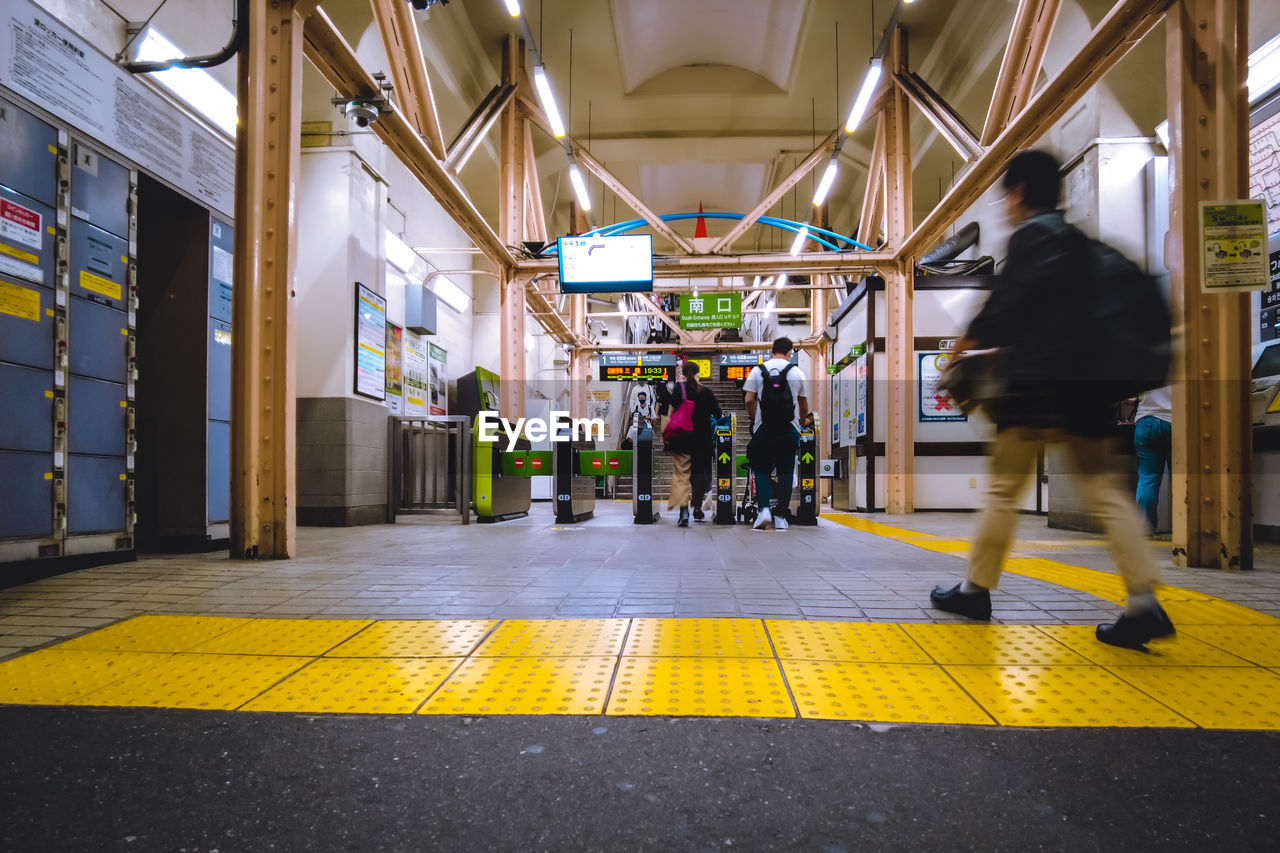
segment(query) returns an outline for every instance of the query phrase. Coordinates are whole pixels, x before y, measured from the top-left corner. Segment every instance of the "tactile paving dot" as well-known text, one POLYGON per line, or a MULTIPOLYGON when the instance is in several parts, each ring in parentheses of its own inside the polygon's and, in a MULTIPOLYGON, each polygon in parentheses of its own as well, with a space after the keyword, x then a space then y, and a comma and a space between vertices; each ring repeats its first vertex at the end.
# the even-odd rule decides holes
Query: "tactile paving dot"
POLYGON ((1139 689, 1159 700, 1204 728, 1225 729, 1280 730, 1280 675, 1258 667, 1197 667, 1169 668, 1125 667, 1115 666, 1108 669, 1139 689))
POLYGON ((781 659, 808 660, 907 663, 931 663, 930 659, 912 639, 905 634, 899 625, 886 623, 816 622, 798 620, 771 620, 764 622, 781 659))
POLYGON ((1101 665, 1162 666, 1247 666, 1248 662, 1209 644, 1181 634, 1172 639, 1155 641, 1149 644, 1146 652, 1111 646, 1098 641, 1095 634, 1096 627, 1084 625, 1041 625, 1039 629, 1080 654, 1093 663, 1101 665))
POLYGON ((385 620, 375 622, 351 639, 325 654, 329 657, 454 657, 468 655, 496 624, 498 620, 385 620))
POLYGON ((39 704, 52 705, 75 704, 87 694, 134 673, 163 663, 170 656, 163 653, 127 652, 64 651, 59 648, 39 651, 0 663, 0 704, 39 704))
POLYGON ((241 710, 310 713, 345 713, 396 714, 413 713, 433 690, 455 669, 462 658, 326 658, 318 659, 243 706, 241 710))
MULTIPOLYGON (((945 670, 990 714, 1002 725, 1017 726, 1107 727, 1194 727, 1193 723, 1101 667, 1089 666, 945 666, 945 670)), ((1168 671, 1143 668, 1159 676, 1168 671)))
POLYGON ((187 616, 143 615, 134 617, 122 622, 67 641, 56 646, 60 650, 164 652, 170 653, 183 651, 252 621, 247 618, 187 616))
POLYGON ((755 658, 665 657, 622 657, 606 713, 610 715, 764 717, 795 717, 795 712, 776 660, 755 658))
POLYGON ((1224 600, 1218 599, 1210 601, 1163 601, 1163 606, 1175 626, 1206 625, 1280 625, 1280 620, 1267 614, 1224 600))
POLYGON ((1253 663, 1269 667, 1280 667, 1280 626, 1192 626, 1186 629, 1179 629, 1180 635, 1194 637, 1253 663))
POLYGON ((1088 660, 1032 626, 1008 625, 967 625, 918 624, 902 626, 906 633, 920 644, 933 660, 943 664, 1049 665, 1072 664, 1089 664, 1088 660))
POLYGON ((250 622, 193 647, 188 651, 204 653, 277 655, 313 657, 324 653, 370 624, 370 620, 256 619, 250 622))
POLYGON ((134 674, 85 696, 81 704, 101 706, 158 707, 234 710, 307 663, 304 658, 235 655, 179 654, 170 656, 163 664, 134 674))
POLYGON ((992 725, 993 721, 938 665, 925 664, 849 663, 783 659, 782 665, 800 714, 804 718, 916 723, 992 725))
POLYGON ((561 620, 507 620, 475 651, 474 656, 521 656, 525 657, 616 656, 620 653, 629 619, 565 619, 561 620))
POLYGON ((1108 601, 1119 603, 1124 601, 1126 594, 1122 578, 1113 573, 1075 566, 1043 558, 1029 557, 1013 557, 1006 561, 1005 570, 1011 573, 1040 580, 1093 595, 1108 601))
POLYGON ((419 710, 420 714, 598 714, 602 711, 617 658, 610 657, 506 658, 468 658, 419 710))
POLYGON ((773 658, 773 652, 761 620, 741 618, 686 618, 680 619, 638 618, 633 620, 623 654, 631 656, 677 656, 734 658, 751 657, 773 658))

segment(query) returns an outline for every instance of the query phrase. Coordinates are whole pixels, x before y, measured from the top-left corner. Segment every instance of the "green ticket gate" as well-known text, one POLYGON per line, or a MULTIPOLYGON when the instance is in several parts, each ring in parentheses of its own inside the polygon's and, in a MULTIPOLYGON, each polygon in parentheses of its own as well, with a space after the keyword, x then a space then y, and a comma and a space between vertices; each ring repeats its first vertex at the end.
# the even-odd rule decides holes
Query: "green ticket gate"
POLYGON ((531 466, 528 439, 517 439, 517 448, 513 451, 501 451, 502 443, 479 441, 479 431, 472 431, 472 492, 478 522, 489 523, 521 517, 527 514, 531 504, 531 486, 528 471, 531 466))
POLYGON ((817 427, 802 427, 800 431, 800 440, 798 452, 798 475, 800 498, 798 508, 794 518, 795 523, 804 526, 816 526, 820 510, 817 495, 817 427))

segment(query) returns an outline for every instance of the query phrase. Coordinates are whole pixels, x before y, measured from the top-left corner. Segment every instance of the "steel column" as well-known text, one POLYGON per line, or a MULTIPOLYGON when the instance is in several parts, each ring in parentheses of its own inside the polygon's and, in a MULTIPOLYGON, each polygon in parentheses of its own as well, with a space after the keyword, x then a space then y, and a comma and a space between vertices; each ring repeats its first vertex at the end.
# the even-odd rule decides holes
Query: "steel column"
MULTIPOLYGON (((888 370, 886 454, 887 458, 886 503, 888 512, 901 514, 913 511, 914 414, 913 259, 908 257, 899 261, 887 277, 886 288, 888 323, 886 342, 888 370)), ((901 246, 912 229, 912 192, 908 102, 902 89, 894 85, 886 94, 884 103, 886 183, 884 203, 887 211, 887 242, 894 247, 901 246)), ((906 31, 899 27, 893 31, 886 57, 890 77, 903 73, 907 66, 906 31)))
POLYGON ((1166 245, 1166 264, 1171 271, 1171 299, 1174 316, 1183 324, 1184 339, 1173 389, 1173 544, 1176 565, 1237 569, 1253 567, 1251 488, 1250 343, 1249 295, 1201 293, 1198 201, 1248 197, 1247 0, 1177 0, 1166 14, 1168 110, 1170 126, 1170 229, 1166 245))

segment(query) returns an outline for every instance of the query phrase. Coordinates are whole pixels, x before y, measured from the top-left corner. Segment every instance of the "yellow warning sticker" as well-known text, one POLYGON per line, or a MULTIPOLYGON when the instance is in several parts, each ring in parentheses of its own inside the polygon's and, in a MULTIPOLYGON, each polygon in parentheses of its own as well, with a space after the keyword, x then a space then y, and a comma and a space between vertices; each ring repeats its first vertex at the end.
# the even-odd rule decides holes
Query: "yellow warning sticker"
POLYGON ((119 480, 124 482, 127 478, 126 474, 120 474, 119 476, 119 480))
POLYGON ((804 478, 802 481, 802 488, 814 488, 814 479, 810 478, 804 478))
POLYGON ((30 264, 38 264, 39 259, 36 255, 6 244, 0 242, 0 253, 13 257, 30 264))
POLYGON ((39 322, 40 318, 40 292, 28 288, 6 282, 0 281, 0 312, 32 321, 39 322))
POLYGON ((123 408, 127 408, 127 402, 122 400, 121 402, 120 400, 120 407, 123 408))
POLYGON ((46 390, 44 393, 45 397, 49 399, 54 399, 54 392, 51 390, 46 390))
POLYGON ((56 145, 51 144, 47 146, 49 152, 56 155, 58 153, 56 145))
POLYGON ((52 480, 53 476, 52 472, 45 472, 44 477, 45 480, 52 480))
POLYGON ((80 276, 80 284, 82 288, 115 300, 122 299, 122 288, 120 284, 82 269, 80 276))
POLYGON ((731 484, 730 479, 726 478, 719 478, 719 487, 723 489, 724 488, 730 488, 731 484))

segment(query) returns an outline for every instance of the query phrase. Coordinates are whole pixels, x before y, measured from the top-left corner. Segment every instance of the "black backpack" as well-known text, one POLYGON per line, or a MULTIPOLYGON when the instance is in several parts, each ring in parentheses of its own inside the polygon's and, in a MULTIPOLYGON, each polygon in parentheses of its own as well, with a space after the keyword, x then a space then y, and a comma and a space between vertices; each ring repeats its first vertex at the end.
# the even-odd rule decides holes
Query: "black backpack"
POLYGON ((776 373, 769 372, 762 363, 759 368, 762 374, 763 383, 759 398, 761 413, 761 423, 763 427, 777 427, 791 424, 795 413, 795 404, 787 377, 789 370, 797 365, 790 363, 776 373))

